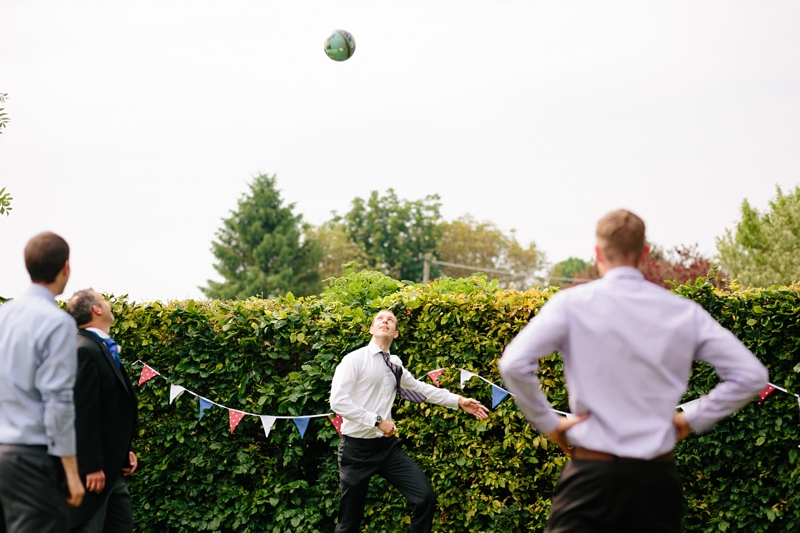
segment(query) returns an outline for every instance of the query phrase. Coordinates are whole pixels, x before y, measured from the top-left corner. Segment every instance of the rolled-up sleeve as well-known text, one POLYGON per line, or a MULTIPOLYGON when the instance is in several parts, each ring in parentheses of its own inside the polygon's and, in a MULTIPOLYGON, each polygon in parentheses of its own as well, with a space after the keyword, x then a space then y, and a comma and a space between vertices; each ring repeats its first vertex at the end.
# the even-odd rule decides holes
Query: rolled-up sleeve
POLYGON ((543 306, 538 314, 507 346, 499 362, 499 370, 506 386, 514 395, 520 410, 529 422, 541 433, 548 434, 558 427, 558 416, 553 412, 545 394, 541 391, 537 374, 539 367, 539 359, 561 349, 567 336, 567 321, 561 295, 559 293, 543 306))
POLYGON ((65 315, 44 341, 44 357, 35 374, 35 386, 41 395, 44 410, 43 423, 47 440, 48 454, 61 457, 76 455, 75 422, 75 414, 73 392, 77 369, 76 327, 73 318, 65 315))

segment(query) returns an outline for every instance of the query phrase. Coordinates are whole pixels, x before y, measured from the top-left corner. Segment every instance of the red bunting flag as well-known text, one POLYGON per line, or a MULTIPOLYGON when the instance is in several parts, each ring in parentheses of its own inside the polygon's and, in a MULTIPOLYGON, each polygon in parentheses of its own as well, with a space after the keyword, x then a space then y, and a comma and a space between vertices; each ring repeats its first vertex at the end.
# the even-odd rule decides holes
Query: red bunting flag
POLYGON ((147 381, 157 375, 161 375, 159 373, 147 365, 145 364, 142 369, 138 385, 140 386, 147 381))
POLYGON ((768 384, 759 394, 760 401, 759 401, 757 405, 760 406, 767 397, 777 388, 770 384, 768 384))
POLYGON ((335 417, 329 417, 338 434, 341 436, 341 427, 343 420, 342 416, 337 414, 335 417))
POLYGON ((239 423, 246 414, 237 410, 229 409, 229 415, 230 431, 232 434, 239 423))
POLYGON ((429 372, 428 375, 433 382, 437 387, 440 387, 440 384, 437 378, 444 372, 444 369, 440 369, 429 372))

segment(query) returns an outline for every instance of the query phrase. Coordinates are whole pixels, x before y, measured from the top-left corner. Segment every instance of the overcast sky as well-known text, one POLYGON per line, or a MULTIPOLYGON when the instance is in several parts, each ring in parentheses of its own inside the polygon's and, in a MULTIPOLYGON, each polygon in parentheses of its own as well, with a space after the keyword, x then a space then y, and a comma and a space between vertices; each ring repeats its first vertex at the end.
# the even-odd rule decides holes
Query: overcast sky
POLYGON ((800 3, 793 1, 545 2, 500 0, 319 2, 89 1, 5 0, 0 7, 0 93, 10 94, 4 108, 12 120, 0 138, 0 183, 13 193, 13 212, 0 220, 0 295, 13 298, 29 285, 21 254, 26 240, 43 229, 64 235, 72 247, 72 277, 65 294, 88 286, 140 300, 202 298, 197 286, 217 277, 210 248, 216 230, 256 173, 275 173, 284 198, 316 225, 348 209, 353 198, 392 187, 406 200, 439 193, 446 220, 469 213, 536 243, 553 263, 572 256, 591 257, 595 221, 612 208, 627 207, 645 218, 650 240, 665 247, 697 243, 705 254, 714 255, 716 238, 735 225, 743 198, 764 210, 778 185, 788 190, 800 183, 800 3), (338 64, 323 54, 323 41, 335 27, 351 31, 358 49, 352 59, 338 64))

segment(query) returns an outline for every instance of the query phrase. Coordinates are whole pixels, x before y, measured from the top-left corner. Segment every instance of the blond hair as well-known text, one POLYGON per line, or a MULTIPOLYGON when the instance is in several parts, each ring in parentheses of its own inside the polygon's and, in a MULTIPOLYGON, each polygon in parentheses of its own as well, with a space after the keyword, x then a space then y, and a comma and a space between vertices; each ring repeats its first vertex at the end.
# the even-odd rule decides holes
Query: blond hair
POLYGON ((645 244, 645 225, 642 219, 630 211, 620 209, 609 213, 598 221, 596 233, 597 243, 607 261, 611 263, 632 263, 637 264, 644 250, 645 244))

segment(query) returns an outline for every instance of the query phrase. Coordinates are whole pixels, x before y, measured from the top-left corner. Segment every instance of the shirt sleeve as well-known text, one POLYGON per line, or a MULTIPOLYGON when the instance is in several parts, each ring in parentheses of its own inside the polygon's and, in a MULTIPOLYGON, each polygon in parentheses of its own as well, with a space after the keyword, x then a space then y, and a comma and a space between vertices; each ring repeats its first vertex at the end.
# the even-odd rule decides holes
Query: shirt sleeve
POLYGON ((75 412, 73 400, 73 390, 76 378, 77 364, 76 329, 74 320, 66 314, 44 341, 44 354, 42 362, 35 371, 34 383, 41 396, 44 407, 43 423, 47 440, 48 454, 61 457, 76 455, 75 432, 75 412))
POLYGON ((721 382, 706 395, 700 398, 697 408, 685 414, 685 420, 694 431, 703 432, 747 403, 757 394, 766 387, 768 380, 768 372, 765 366, 728 330, 723 327, 703 309, 697 306, 697 349, 694 357, 713 366, 721 382))
POLYGON ((499 370, 506 386, 515 396, 520 410, 529 422, 541 433, 548 434, 558 427, 558 415, 553 412, 545 394, 541 391, 537 373, 539 369, 539 359, 561 349, 567 337, 567 320, 566 311, 561 294, 557 294, 543 306, 533 319, 507 346, 499 362, 499 370))
POLYGON ((334 373, 331 389, 330 405, 332 410, 346 419, 355 422, 368 426, 374 426, 378 415, 354 403, 351 397, 352 388, 358 379, 358 372, 353 358, 345 357, 337 367, 334 373))
MULTIPOLYGON (((425 402, 444 406, 451 409, 458 409, 459 395, 454 394, 446 389, 438 388, 433 385, 422 382, 416 379, 404 366, 401 381, 401 387, 407 390, 411 390, 420 393, 426 397, 425 402)), ((402 364, 398 357, 392 355, 394 364, 402 364)))

